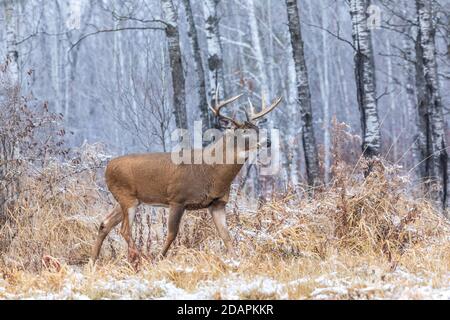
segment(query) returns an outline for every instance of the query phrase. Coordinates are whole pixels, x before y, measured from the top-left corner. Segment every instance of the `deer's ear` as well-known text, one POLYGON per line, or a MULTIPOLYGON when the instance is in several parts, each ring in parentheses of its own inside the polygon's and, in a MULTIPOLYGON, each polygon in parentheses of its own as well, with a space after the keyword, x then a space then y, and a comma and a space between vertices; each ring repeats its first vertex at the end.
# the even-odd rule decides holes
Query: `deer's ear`
POLYGON ((256 120, 255 120, 251 122, 250 122, 254 127, 258 127, 263 124, 267 123, 268 119, 267 121, 267 118, 261 118, 256 120))
POLYGON ((253 124, 257 126, 267 123, 268 119, 266 118, 260 118, 253 122, 253 124))

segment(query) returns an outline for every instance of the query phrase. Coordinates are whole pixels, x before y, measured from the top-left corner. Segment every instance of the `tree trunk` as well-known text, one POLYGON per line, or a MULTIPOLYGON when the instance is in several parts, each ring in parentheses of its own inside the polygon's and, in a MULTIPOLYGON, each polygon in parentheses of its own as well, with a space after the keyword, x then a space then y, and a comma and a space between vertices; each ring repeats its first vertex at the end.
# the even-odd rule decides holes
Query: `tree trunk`
MULTIPOLYGON (((8 134, 3 134, 0 128, 0 226, 6 217, 6 206, 17 197, 18 181, 15 176, 14 167, 14 161, 19 156, 19 152, 17 144, 8 134)), ((7 66, 8 64, 7 73, 8 79, 6 84, 16 88, 4 88, 1 90, 14 90, 10 93, 6 93, 3 103, 6 103, 6 108, 16 108, 16 106, 8 105, 13 102, 7 100, 18 99, 20 94, 19 87, 19 67, 18 62, 19 54, 17 48, 17 9, 15 1, 7 0, 4 3, 4 12, 6 32, 7 66)))
POLYGON ((447 171, 448 161, 448 156, 446 147, 444 127, 443 108, 439 90, 436 55, 435 36, 435 28, 432 21, 432 0, 416 0, 416 6, 419 26, 416 44, 416 78, 418 109, 418 143, 420 154, 420 172, 421 176, 424 180, 428 192, 435 201, 439 203, 445 211, 447 205, 448 173, 447 171))
POLYGON ((197 76, 199 82, 198 84, 198 88, 199 108, 203 124, 203 129, 205 130, 214 126, 216 126, 215 118, 208 108, 208 96, 206 92, 205 74, 203 64, 199 42, 197 29, 195 23, 194 16, 192 11, 191 0, 183 0, 184 5, 185 7, 188 24, 188 33, 194 60, 194 66, 197 76))
MULTIPOLYGON (((389 122, 390 147, 388 157, 389 155, 391 160, 395 163, 398 161, 398 151, 397 136, 405 127, 405 123, 403 123, 404 118, 401 116, 391 118, 389 122)), ((387 51, 387 77, 388 77, 386 90, 389 92, 394 92, 395 85, 394 85, 393 81, 395 78, 393 65, 392 52, 392 46, 391 42, 389 38, 387 38, 385 44, 387 51)), ((396 96, 392 95, 389 97, 390 101, 390 109, 388 112, 394 116, 397 109, 396 100, 396 96)))
POLYGON ((324 180, 326 183, 330 180, 331 158, 331 150, 330 127, 330 94, 329 71, 329 58, 330 56, 328 46, 329 41, 325 30, 327 30, 328 26, 325 18, 324 17, 321 19, 323 31, 322 29, 321 34, 323 57, 323 66, 324 67, 320 66, 321 74, 320 88, 322 101, 323 105, 323 128, 324 132, 323 134, 324 138, 323 142, 324 152, 324 180))
MULTIPOLYGON (((402 49, 405 54, 405 72, 403 81, 405 89, 405 99, 404 110, 405 124, 413 123, 417 123, 418 119, 416 110, 417 102, 415 71, 414 54, 415 50, 413 41, 408 37, 404 37, 402 41, 402 49)), ((415 163, 419 163, 421 158, 416 150, 414 150, 413 157, 404 157, 402 161, 404 167, 412 167, 415 163)), ((417 126, 407 125, 407 132, 409 139, 407 146, 414 145, 414 141, 417 134, 417 126)), ((406 35, 411 35, 413 26, 408 25, 402 28, 402 32, 406 35)), ((409 0, 403 0, 404 9, 402 10, 404 16, 408 15, 407 7, 409 0)), ((416 168, 420 171, 420 166, 416 168)))
POLYGON ((17 9, 15 5, 16 4, 14 0, 4 0, 4 13, 6 29, 6 40, 7 56, 8 70, 11 82, 15 84, 19 84, 19 69, 18 60, 19 56, 17 48, 17 9))
POLYGON ((267 21, 268 27, 270 31, 268 34, 267 44, 268 52, 268 58, 269 64, 267 78, 268 76, 268 82, 270 97, 274 94, 277 87, 277 83, 274 71, 276 63, 275 62, 275 56, 273 36, 273 32, 274 28, 273 24, 272 7, 272 0, 268 0, 267 7, 267 17, 267 21))
POLYGON ((206 37, 207 41, 208 65, 208 73, 209 85, 208 96, 213 106, 213 98, 215 94, 216 87, 220 87, 219 94, 221 100, 226 94, 226 90, 224 80, 222 47, 221 45, 219 29, 219 19, 217 16, 217 6, 220 0, 204 0, 203 5, 205 20, 206 37))
MULTIPOLYGON (((261 100, 268 97, 270 99, 272 98, 267 74, 265 59, 261 42, 261 38, 259 33, 259 29, 256 12, 256 4, 254 0, 249 0, 247 5, 248 9, 251 40, 254 55, 256 62, 256 75, 260 84, 261 94, 261 100)), ((255 176, 254 180, 255 184, 255 189, 259 198, 259 202, 262 203, 266 200, 265 195, 269 193, 268 187, 269 177, 260 175, 260 168, 255 165, 255 176)), ((271 126, 270 124, 271 120, 268 118, 269 121, 261 124, 259 128, 267 130, 271 126)))
POLYGON ((302 36, 300 26, 300 20, 297 3, 297 0, 286 0, 288 20, 288 25, 290 33, 293 57, 295 66, 296 76, 298 102, 300 105, 301 116, 303 124, 302 133, 302 138, 305 157, 306 171, 307 179, 309 185, 313 186, 321 182, 319 168, 318 153, 314 133, 311 102, 311 95, 306 64, 305 60, 302 36))
POLYGON ((355 50, 355 68, 354 66, 357 93, 357 97, 360 113, 362 136, 362 144, 363 154, 367 157, 377 156, 380 153, 381 141, 379 119, 378 115, 376 93, 374 62, 371 35, 367 22, 367 9, 371 0, 351 0, 351 7, 350 12, 352 19, 352 33, 353 43, 355 50))
POLYGON ((177 21, 178 17, 172 2, 171 0, 161 0, 163 10, 167 24, 165 30, 168 43, 169 61, 171 69, 173 92, 175 121, 177 128, 184 129, 188 129, 187 121, 185 87, 185 78, 183 69, 178 26, 177 21))
POLYGON ((263 94, 270 97, 271 95, 266 70, 265 60, 263 51, 260 39, 259 31, 256 14, 256 5, 254 0, 248 0, 248 7, 249 21, 251 37, 251 42, 253 49, 253 53, 255 57, 256 61, 258 81, 260 82, 260 87, 263 94))
MULTIPOLYGON (((51 37, 52 41, 52 80, 54 92, 54 97, 55 111, 60 114, 64 116, 65 107, 63 87, 63 80, 65 77, 64 63, 63 65, 64 58, 63 41, 60 37, 51 37)), ((52 5, 50 9, 45 12, 49 17, 48 18, 52 23, 51 31, 56 34, 60 34, 64 32, 63 28, 64 22, 62 15, 61 7, 58 1, 54 0, 52 5), (51 13, 54 9, 54 15, 51 15, 51 13)))
POLYGON ((71 50, 71 52, 67 54, 66 74, 66 78, 65 99, 65 106, 64 117, 67 123, 74 123, 77 112, 77 105, 75 97, 76 90, 75 85, 76 87, 76 71, 78 59, 78 51, 79 45, 71 50))

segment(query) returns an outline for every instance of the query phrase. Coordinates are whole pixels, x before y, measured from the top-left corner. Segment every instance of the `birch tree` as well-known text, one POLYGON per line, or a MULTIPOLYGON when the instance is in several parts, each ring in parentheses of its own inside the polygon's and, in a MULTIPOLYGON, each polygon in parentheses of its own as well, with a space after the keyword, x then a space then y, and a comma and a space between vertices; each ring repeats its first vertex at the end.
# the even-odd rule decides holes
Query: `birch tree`
POLYGON ((328 41, 326 33, 327 28, 328 28, 327 24, 326 19, 322 18, 322 27, 321 36, 322 40, 323 60, 323 65, 319 67, 321 67, 321 75, 320 87, 321 95, 323 106, 323 123, 324 137, 323 141, 324 149, 324 178, 325 182, 328 182, 330 177, 331 159, 331 155, 330 122, 330 94, 329 71, 329 50, 328 41))
POLYGON ((180 44, 180 39, 177 20, 178 16, 173 3, 172 0, 161 0, 162 7, 165 18, 165 31, 167 39, 169 56, 169 62, 171 69, 173 92, 175 121, 178 128, 188 129, 186 108, 185 85, 185 80, 184 71, 182 63, 182 56, 180 44))
POLYGON ((199 109, 203 123, 204 129, 210 128, 215 126, 215 119, 213 115, 209 110, 208 105, 208 96, 206 90, 206 86, 205 75, 199 42, 197 29, 192 9, 191 0, 183 0, 185 8, 188 25, 188 34, 193 54, 194 61, 194 67, 197 77, 198 83, 198 87, 197 92, 199 100, 199 109))
POLYGON ((219 97, 222 99, 226 94, 226 90, 224 82, 223 59, 222 47, 220 39, 219 26, 219 19, 217 15, 217 7, 220 0, 203 0, 203 6, 205 21, 205 26, 207 45, 207 57, 208 73, 209 87, 208 94, 210 101, 212 101, 217 87, 222 88, 219 91, 219 97))
POLYGON ((448 156, 445 138, 443 108, 439 88, 436 56, 435 33, 435 27, 432 20, 433 6, 433 1, 429 0, 416 0, 417 17, 418 25, 418 33, 416 43, 416 77, 418 112, 418 142, 420 154, 421 177, 425 180, 425 185, 433 199, 439 202, 445 210, 447 206, 448 196, 448 156))
POLYGON ((7 59, 9 75, 11 78, 11 82, 17 84, 19 83, 19 65, 18 63, 19 55, 17 47, 17 12, 16 1, 12 0, 5 0, 3 4, 4 4, 4 11, 6 30, 6 39, 7 59))
MULTIPOLYGON (((62 59, 63 53, 61 37, 51 37, 51 54, 52 84, 53 90, 52 94, 54 103, 55 112, 62 114, 64 113, 64 105, 62 91, 62 83, 61 79, 63 78, 62 74, 64 73, 62 59)), ((58 34, 62 34, 62 17, 60 4, 57 0, 50 3, 46 2, 44 12, 44 17, 51 21, 50 33, 58 34)))
POLYGON ((286 0, 288 23, 291 41, 293 60, 294 59, 297 88, 297 97, 300 108, 302 124, 302 139, 304 151, 306 168, 307 179, 309 185, 313 186, 320 183, 320 177, 318 155, 313 125, 311 101, 311 96, 307 68, 305 59, 303 43, 300 25, 300 18, 297 4, 297 0, 286 0))
POLYGON ((19 69, 18 61, 19 53, 17 49, 17 8, 14 0, 6 0, 3 4, 6 29, 6 65, 8 66, 4 71, 0 69, 0 78, 2 85, 0 89, 0 101, 1 105, 0 110, 0 222, 3 222, 4 214, 4 206, 8 201, 13 200, 16 196, 16 191, 18 184, 18 180, 14 177, 16 173, 12 170, 14 162, 19 154, 18 146, 13 137, 16 132, 15 127, 19 122, 17 120, 20 106, 19 69))
POLYGON ((80 23, 79 27, 75 22, 74 25, 70 27, 66 34, 67 39, 71 47, 67 53, 65 88, 65 110, 64 115, 67 123, 71 123, 73 122, 71 118, 74 114, 78 107, 79 94, 76 85, 77 70, 79 58, 80 45, 72 47, 72 45, 75 41, 75 35, 77 35, 85 33, 87 26, 91 24, 92 7, 92 3, 88 2, 88 7, 83 10, 81 3, 72 4, 72 8, 70 2, 67 10, 66 21, 70 21, 69 19, 80 19, 80 23), (87 13, 82 24, 81 22, 83 11, 87 13))
POLYGON ((350 0, 350 12, 352 20, 352 32, 353 44, 355 52, 354 57, 354 67, 357 95, 362 133, 362 146, 363 152, 366 157, 379 156, 381 144, 380 129, 377 105, 374 64, 374 60, 371 35, 367 20, 367 10, 371 0, 350 0))
POLYGON ((258 25, 256 11, 256 5, 254 0, 250 0, 248 2, 249 26, 250 24, 251 41, 253 50, 253 53, 255 56, 257 71, 258 80, 260 84, 261 90, 263 94, 271 96, 271 93, 269 87, 269 83, 266 71, 265 59, 261 42, 261 38, 259 34, 259 30, 258 25))

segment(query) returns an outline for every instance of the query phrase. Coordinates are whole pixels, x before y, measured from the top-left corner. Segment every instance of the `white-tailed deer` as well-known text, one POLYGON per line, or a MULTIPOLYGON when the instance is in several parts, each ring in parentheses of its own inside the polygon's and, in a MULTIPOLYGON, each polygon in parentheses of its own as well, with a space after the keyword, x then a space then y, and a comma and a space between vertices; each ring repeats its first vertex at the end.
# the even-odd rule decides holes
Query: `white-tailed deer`
MULTIPOLYGON (((118 203, 112 212, 104 219, 99 228, 97 239, 93 248, 92 259, 94 263, 98 257, 103 241, 112 228, 122 221, 121 233, 128 245, 128 258, 130 262, 135 263, 139 262, 139 254, 136 249, 131 233, 131 229, 136 209, 141 203, 169 208, 168 229, 167 238, 160 255, 165 256, 170 246, 176 237, 178 232, 180 221, 185 210, 194 210, 208 208, 220 236, 223 240, 229 254, 234 254, 231 238, 229 234, 226 222, 225 206, 228 202, 231 183, 240 170, 246 159, 238 159, 248 156, 248 152, 261 145, 253 146, 249 143, 241 144, 233 142, 232 146, 236 158, 233 164, 176 164, 172 161, 171 153, 153 153, 128 155, 112 159, 107 166, 105 175, 108 188, 118 203)), ((253 130, 259 131, 255 121, 270 112, 281 102, 280 98, 266 108, 263 101, 262 111, 255 114, 247 115, 247 121, 240 122, 221 113, 222 108, 238 99, 240 95, 219 103, 216 94, 216 104, 214 108, 210 107, 212 111, 219 120, 228 122, 239 131, 240 137, 225 134, 218 140, 204 149, 214 147, 218 143, 222 143, 225 155, 227 146, 232 139, 243 138, 253 130)))

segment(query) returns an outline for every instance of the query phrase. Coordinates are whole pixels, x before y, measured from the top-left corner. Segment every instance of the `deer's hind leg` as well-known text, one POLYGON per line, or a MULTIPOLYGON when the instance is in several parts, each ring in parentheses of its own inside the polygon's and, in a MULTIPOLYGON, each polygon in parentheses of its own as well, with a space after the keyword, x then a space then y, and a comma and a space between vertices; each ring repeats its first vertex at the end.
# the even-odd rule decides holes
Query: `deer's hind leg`
POLYGON ((131 229, 139 202, 136 198, 132 199, 125 199, 119 202, 122 210, 122 214, 123 220, 122 218, 121 234, 127 243, 128 245, 128 259, 130 263, 137 267, 139 260, 139 253, 132 238, 132 233, 131 229))
POLYGON ((91 260, 95 263, 98 258, 103 242, 106 237, 113 228, 121 222, 123 217, 122 215, 122 211, 119 205, 116 205, 112 212, 107 215, 105 219, 101 223, 98 232, 97 238, 91 254, 91 260))

